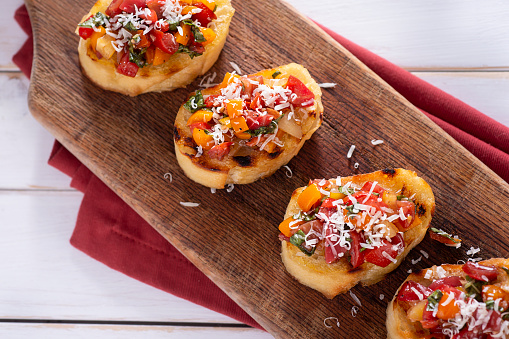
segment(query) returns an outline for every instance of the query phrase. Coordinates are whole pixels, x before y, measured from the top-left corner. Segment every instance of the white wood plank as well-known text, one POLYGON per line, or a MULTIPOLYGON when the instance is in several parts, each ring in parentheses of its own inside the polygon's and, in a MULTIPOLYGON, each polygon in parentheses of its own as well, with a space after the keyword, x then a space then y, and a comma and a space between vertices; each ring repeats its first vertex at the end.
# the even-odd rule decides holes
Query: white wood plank
POLYGON ((492 118, 509 127, 509 72, 466 72, 452 73, 416 72, 415 75, 454 96, 492 118))
POLYGON ((0 270, 1 274, 0 284, 0 319, 46 319, 140 321, 238 323, 232 319, 186 301, 137 281, 107 267, 77 250, 68 243, 73 230, 82 194, 74 192, 0 191, 0 222, 2 234, 0 241, 0 270))
POLYGON ((286 0, 300 11, 316 21, 325 25, 341 35, 402 67, 415 70, 421 68, 439 69, 446 68, 479 68, 486 69, 493 68, 509 70, 509 2, 496 0, 479 1, 473 0, 461 0, 441 1, 437 0, 419 1, 406 1, 400 0, 384 1, 368 0, 346 1, 322 0, 286 0))
POLYGON ((0 169, 0 189, 27 189, 38 188, 69 189, 70 178, 46 164, 51 151, 54 138, 33 118, 28 109, 27 100, 28 80, 20 73, 10 74, 0 73, 0 157, 2 165, 0 169))
MULTIPOLYGON (((435 0, 421 1, 407 1, 397 0, 385 1, 369 0, 347 1, 323 0, 289 0, 287 1, 304 14, 325 25, 342 35, 401 66, 410 69, 435 68, 509 69, 509 23, 506 19, 509 15, 509 2, 494 0, 482 1, 468 0, 439 1, 435 0)), ((0 51, 0 69, 15 69, 11 62, 11 57, 21 46, 26 36, 12 19, 12 13, 23 1, 13 0, 5 3, 0 15, 0 28, 2 44, 0 51)))
POLYGON ((266 332, 257 329, 247 328, 215 328, 193 327, 159 326, 127 326, 105 325, 85 325, 63 324, 29 324, 7 323, 0 323, 0 337, 12 339, 40 338, 67 339, 71 338, 76 339, 102 338, 107 339, 123 339, 127 338, 131 339, 162 338, 183 339, 201 339, 206 338, 211 339, 234 338, 267 339, 273 337, 266 332))

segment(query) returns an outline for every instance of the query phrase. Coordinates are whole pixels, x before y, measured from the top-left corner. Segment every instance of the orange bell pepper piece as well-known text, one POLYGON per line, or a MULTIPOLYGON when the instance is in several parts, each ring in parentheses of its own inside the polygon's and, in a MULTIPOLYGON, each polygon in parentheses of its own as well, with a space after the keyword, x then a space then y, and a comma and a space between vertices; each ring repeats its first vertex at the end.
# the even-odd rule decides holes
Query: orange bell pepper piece
POLYGON ((287 237, 291 237, 293 235, 292 233, 292 229, 296 229, 296 227, 305 222, 302 220, 297 220, 292 218, 294 217, 289 217, 279 224, 279 229, 281 233, 287 237))
POLYGON ((314 184, 309 185, 299 196, 297 200, 297 202, 299 206, 302 211, 307 212, 321 199, 322 195, 318 188, 316 184, 312 183, 314 184))
POLYGON ((205 46, 210 43, 216 38, 216 34, 212 29, 203 27, 199 27, 200 31, 203 35, 206 40, 207 41, 202 42, 202 45, 205 46))
POLYGON ((210 150, 215 144, 213 137, 206 133, 203 129, 195 128, 193 130, 193 139, 198 146, 201 146, 203 150, 210 150))
POLYGON ((212 120, 213 115, 213 111, 199 110, 198 111, 191 115, 192 116, 188 119, 187 124, 188 126, 194 123, 201 122, 207 122, 211 120, 212 120))
POLYGON ((106 34, 106 31, 104 27, 100 26, 99 29, 99 31, 94 31, 94 33, 89 37, 90 45, 95 53, 96 51, 97 41, 98 39, 106 34))
POLYGON ((239 117, 242 111, 243 103, 242 99, 230 99, 226 105, 226 109, 227 113, 230 118, 231 119, 239 117))
POLYGON ((182 28, 182 35, 178 30, 177 33, 175 35, 176 42, 177 42, 182 45, 186 46, 191 36, 191 26, 183 23, 179 26, 182 28))
POLYGON ((204 0, 199 0, 192 3, 202 3, 212 11, 214 11, 216 5, 214 1, 204 0))
POLYGON ((460 308, 456 304, 453 298, 449 303, 445 304, 449 297, 449 293, 443 293, 438 306, 438 310, 436 316, 440 319, 447 320, 455 317, 456 314, 460 312, 460 308))
POLYGON ((156 47, 155 50, 155 51, 152 64, 155 66, 160 65, 169 60, 170 59, 172 55, 167 53, 156 47))
POLYGON ((146 60, 147 64, 153 64, 155 53, 155 48, 157 48, 153 45, 152 45, 147 48, 145 56, 146 56, 146 60))
POLYGON ((142 30, 137 30, 137 33, 140 37, 140 41, 136 44, 136 48, 142 48, 149 47, 151 44, 146 35, 143 34, 144 31, 142 30))

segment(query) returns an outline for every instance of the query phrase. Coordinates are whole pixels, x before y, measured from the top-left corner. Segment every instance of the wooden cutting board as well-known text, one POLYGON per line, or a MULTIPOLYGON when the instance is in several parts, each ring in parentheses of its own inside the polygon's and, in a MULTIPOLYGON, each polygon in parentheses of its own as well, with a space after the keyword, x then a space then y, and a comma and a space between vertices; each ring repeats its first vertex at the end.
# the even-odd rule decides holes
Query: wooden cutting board
POLYGON ((93 4, 93 0, 27 0, 35 37, 35 58, 29 98, 31 112, 57 139, 276 338, 382 338, 386 336, 385 323, 386 305, 409 270, 467 258, 465 252, 470 246, 480 246, 482 257, 508 256, 509 186, 343 48, 308 20, 280 1, 234 0, 235 13, 228 40, 220 58, 213 69, 220 77, 232 68, 229 62, 236 62, 245 74, 291 62, 304 64, 318 82, 337 82, 336 88, 324 90, 325 119, 322 126, 289 164, 294 176, 289 179, 284 168, 270 177, 250 185, 238 186, 231 192, 219 191, 214 193, 186 178, 175 159, 172 137, 173 122, 179 106, 198 81, 184 89, 162 94, 147 94, 132 98, 99 89, 81 74, 77 53, 78 37, 74 34, 75 26, 93 4), (292 191, 312 178, 344 176, 392 167, 403 167, 417 171, 433 188, 437 203, 433 226, 461 235, 465 243, 461 249, 448 248, 426 238, 409 256, 400 267, 379 284, 368 287, 357 286, 352 290, 363 304, 354 318, 350 312, 355 303, 349 293, 330 300, 298 283, 286 273, 281 262, 277 226, 282 219, 292 191), (325 327, 324 320, 329 317, 337 317, 340 326, 325 327), (410 260, 421 257, 420 249, 430 255, 413 266, 410 260), (198 202, 199 208, 183 207, 179 202, 198 202), (357 145, 353 157, 347 160, 346 155, 351 145, 357 145), (384 143, 375 147, 371 143, 371 139, 383 139, 384 143), (165 173, 172 173, 173 181, 165 180, 165 173))

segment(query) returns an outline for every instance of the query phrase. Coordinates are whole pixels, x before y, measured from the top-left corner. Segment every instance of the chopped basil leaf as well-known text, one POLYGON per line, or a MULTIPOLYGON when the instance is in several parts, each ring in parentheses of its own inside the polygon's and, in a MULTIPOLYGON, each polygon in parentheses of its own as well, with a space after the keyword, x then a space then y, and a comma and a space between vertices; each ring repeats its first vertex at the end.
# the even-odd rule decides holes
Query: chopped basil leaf
POLYGON ((129 31, 137 31, 137 29, 131 21, 128 22, 124 24, 124 28, 129 31))
POLYGON ((188 47, 180 44, 179 45, 177 52, 178 53, 187 53, 190 57, 192 59, 197 56, 203 55, 201 54, 203 53, 199 53, 195 51, 190 50, 188 47))
POLYGON ((474 279, 467 275, 466 276, 467 283, 464 286, 467 296, 477 300, 477 301, 482 302, 482 287, 488 282, 481 281, 474 279))
POLYGON ((196 26, 192 26, 191 28, 195 41, 201 43, 206 41, 205 37, 204 36, 201 32, 199 28, 196 26))
POLYGON ((179 22, 172 22, 168 20, 165 21, 169 24, 169 31, 176 31, 178 26, 179 26, 179 22))
POLYGON ((493 310, 495 305, 495 301, 493 300, 488 300, 485 302, 486 308, 486 309, 491 310, 493 310))
POLYGON ((283 113, 280 117, 275 120, 271 121, 269 125, 261 127, 255 130, 251 130, 247 131, 251 136, 256 137, 260 135, 267 134, 271 134, 275 132, 278 126, 278 123, 280 120, 284 115, 283 113))
POLYGON ((293 218, 297 220, 310 221, 316 219, 315 213, 313 212, 309 213, 305 213, 301 211, 298 213, 293 215, 293 218))
POLYGON ((505 274, 508 274, 509 276, 509 269, 505 267, 502 266, 501 268, 507 273, 505 274))
POLYGON ((354 214, 358 214, 359 212, 359 210, 354 208, 354 205, 350 205, 345 207, 345 209, 348 211, 348 215, 354 214))
POLYGON ((314 253, 316 246, 314 246, 310 249, 305 246, 305 241, 306 235, 302 230, 298 230, 295 234, 291 236, 289 240, 292 244, 296 246, 303 252, 307 255, 310 256, 314 253))
POLYGON ((458 239, 452 237, 452 235, 446 232, 433 227, 431 227, 430 230, 435 233, 448 239, 454 242, 455 243, 459 243, 462 241, 458 239))
POLYGON ((379 196, 379 193, 373 192, 372 194, 376 196, 379 196))
POLYGON ((216 3, 213 11, 214 13, 217 9, 218 5, 216 3))
POLYGON ((276 76, 278 76, 282 73, 280 71, 276 71, 272 74, 272 78, 274 78, 274 79, 278 77, 276 76))
POLYGON ((345 190, 343 186, 339 186, 339 192, 344 194, 346 195, 350 194, 351 195, 355 193, 355 190, 353 188, 349 188, 345 190))
POLYGON ((407 199, 408 198, 404 195, 397 195, 397 200, 399 201, 403 199, 407 199))
POLYGON ((505 320, 509 320, 509 312, 505 312, 507 313, 502 314, 502 319, 505 320))
POLYGON ((183 105, 185 109, 186 109, 192 113, 194 113, 200 109, 205 106, 203 96, 200 90, 197 90, 195 94, 189 98, 189 100, 183 105))
POLYGON ((363 247, 358 251, 361 252, 362 252, 366 250, 366 249, 367 248, 363 247))
POLYGON ((96 14, 87 20, 82 23, 81 23, 77 26, 82 27, 92 28, 94 27, 105 26, 105 23, 109 20, 108 16, 100 12, 97 12, 96 14))
POLYGON ((440 290, 436 290, 427 298, 428 302, 427 306, 426 307, 426 311, 433 311, 437 308, 440 301, 443 295, 443 294, 440 290))
POLYGON ((146 63, 145 59, 145 55, 147 48, 144 48, 140 50, 135 48, 134 45, 141 40, 140 35, 136 35, 129 41, 128 45, 129 53, 129 61, 134 63, 139 67, 144 67, 146 63))

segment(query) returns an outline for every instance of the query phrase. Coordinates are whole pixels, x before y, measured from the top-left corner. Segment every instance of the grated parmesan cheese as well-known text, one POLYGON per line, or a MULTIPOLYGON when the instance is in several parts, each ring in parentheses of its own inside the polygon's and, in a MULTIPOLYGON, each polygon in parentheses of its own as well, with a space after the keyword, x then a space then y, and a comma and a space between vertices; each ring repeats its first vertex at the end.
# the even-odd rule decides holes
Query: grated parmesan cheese
POLYGON ((180 205, 187 207, 198 207, 200 204, 199 203, 189 202, 180 202, 180 205))
POLYGON ((355 145, 351 145, 351 146, 347 154, 347 157, 348 159, 351 158, 355 149, 355 145))
POLYGON ((334 83, 321 83, 317 85, 320 87, 323 88, 333 88, 338 84, 334 83))
POLYGON ((164 179, 169 179, 170 184, 173 180, 172 175, 171 173, 170 173, 165 173, 164 175, 164 179))
POLYGON ((383 140, 379 140, 373 139, 372 141, 371 139, 371 144, 374 146, 382 144, 384 142, 383 140))

